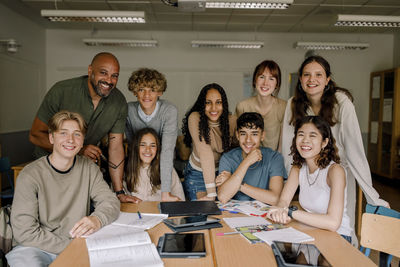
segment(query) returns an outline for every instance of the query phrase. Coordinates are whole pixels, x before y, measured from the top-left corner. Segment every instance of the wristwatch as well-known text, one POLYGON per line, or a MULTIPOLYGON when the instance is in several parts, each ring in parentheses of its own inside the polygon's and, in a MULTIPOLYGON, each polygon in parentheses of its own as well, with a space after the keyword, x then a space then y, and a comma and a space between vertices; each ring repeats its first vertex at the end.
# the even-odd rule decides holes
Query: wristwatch
POLYGON ((293 212, 299 209, 298 208, 298 207, 293 205, 289 207, 288 210, 288 216, 291 218, 293 218, 292 215, 293 212))
POLYGON ((125 191, 123 189, 115 192, 116 196, 120 195, 121 194, 125 194, 125 191))

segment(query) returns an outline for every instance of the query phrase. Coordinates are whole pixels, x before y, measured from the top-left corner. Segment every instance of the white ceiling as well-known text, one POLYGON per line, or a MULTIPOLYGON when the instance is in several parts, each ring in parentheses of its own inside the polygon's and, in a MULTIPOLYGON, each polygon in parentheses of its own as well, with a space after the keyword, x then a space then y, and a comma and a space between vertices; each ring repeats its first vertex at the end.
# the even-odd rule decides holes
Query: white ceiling
POLYGON ((4 5, 46 27, 56 29, 83 29, 112 30, 175 31, 201 31, 248 32, 296 32, 361 33, 389 33, 400 32, 400 28, 337 27, 333 26, 336 21, 336 14, 356 14, 400 16, 400 0, 294 0, 293 4, 287 9, 281 10, 270 10, 208 9, 203 12, 180 12, 177 7, 168 6, 160 0, 0 0, 4 5), (135 11, 145 11, 146 24, 118 24, 70 22, 50 22, 40 16, 40 9, 57 9, 86 10, 112 10, 135 11))

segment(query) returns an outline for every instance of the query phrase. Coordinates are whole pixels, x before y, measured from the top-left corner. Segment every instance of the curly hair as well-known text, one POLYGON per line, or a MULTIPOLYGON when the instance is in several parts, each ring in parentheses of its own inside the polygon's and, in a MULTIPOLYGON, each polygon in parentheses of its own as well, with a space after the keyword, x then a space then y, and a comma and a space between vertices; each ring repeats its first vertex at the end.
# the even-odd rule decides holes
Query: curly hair
POLYGON ((292 142, 290 155, 294 156, 292 165, 300 168, 305 161, 305 160, 300 154, 297 149, 296 144, 297 135, 300 128, 305 124, 310 123, 314 125, 322 136, 322 140, 328 139, 328 144, 320 151, 319 155, 316 159, 316 163, 318 167, 323 169, 327 167, 331 161, 333 161, 339 164, 340 162, 340 157, 339 157, 335 139, 332 134, 330 126, 326 120, 320 116, 306 116, 296 122, 295 129, 295 134, 292 142))
POLYGON ((311 56, 304 60, 304 61, 300 67, 298 73, 299 79, 296 86, 294 96, 291 105, 292 117, 290 120, 290 125, 295 125, 297 120, 302 118, 307 115, 307 110, 311 104, 306 94, 303 89, 300 80, 301 76, 302 77, 305 66, 313 62, 319 63, 324 70, 327 78, 330 77, 330 79, 324 90, 323 94, 321 98, 321 108, 318 115, 324 118, 328 122, 330 126, 334 126, 338 122, 334 115, 334 108, 338 103, 335 94, 338 91, 345 93, 352 102, 353 98, 350 92, 346 89, 338 87, 331 77, 332 73, 331 72, 329 63, 321 56, 311 56))
POLYGON ((280 89, 281 83, 281 71, 278 64, 275 62, 271 60, 264 60, 264 61, 258 64, 255 69, 253 73, 253 79, 252 81, 253 89, 256 90, 256 82, 259 76, 261 76, 266 69, 269 71, 271 75, 275 78, 277 82, 275 92, 274 90, 274 95, 278 95, 280 89))
POLYGON ((167 82, 165 76, 161 73, 154 69, 142 68, 140 68, 132 73, 130 79, 129 77, 128 86, 128 90, 129 90, 135 93, 136 92, 141 88, 146 87, 155 89, 158 92, 165 92, 165 91, 167 87, 167 82))
POLYGON ((192 143, 192 138, 189 131, 188 120, 189 116, 194 112, 198 112, 200 114, 199 129, 199 141, 205 140, 206 144, 210 144, 210 138, 209 131, 208 118, 205 113, 206 96, 209 90, 214 89, 220 93, 222 101, 223 109, 221 116, 219 118, 219 126, 223 137, 222 142, 224 152, 228 151, 230 147, 229 116, 229 110, 227 97, 224 90, 220 85, 215 83, 211 83, 203 87, 195 103, 191 109, 186 113, 184 118, 182 121, 182 132, 184 136, 184 143, 190 148, 192 143))
POLYGON ((154 137, 156 141, 156 145, 157 149, 156 154, 150 165, 148 169, 148 174, 150 178, 150 182, 152 187, 152 193, 154 193, 159 189, 161 184, 160 175, 160 157, 161 145, 160 140, 157 133, 154 129, 150 128, 143 128, 137 132, 131 144, 129 152, 128 161, 125 172, 126 176, 127 188, 132 192, 136 192, 136 189, 139 178, 141 163, 140 154, 139 150, 141 141, 144 135, 150 134, 154 137))

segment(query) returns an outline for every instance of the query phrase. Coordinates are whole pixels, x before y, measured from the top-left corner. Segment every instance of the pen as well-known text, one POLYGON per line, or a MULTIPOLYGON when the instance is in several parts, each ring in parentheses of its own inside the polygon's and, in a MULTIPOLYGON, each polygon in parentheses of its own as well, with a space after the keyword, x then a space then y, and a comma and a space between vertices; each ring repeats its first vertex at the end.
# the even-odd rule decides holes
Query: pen
POLYGON ((236 234, 247 233, 251 233, 258 232, 261 230, 249 230, 245 231, 238 231, 232 232, 220 233, 216 233, 217 236, 231 235, 236 234))
POLYGON ((142 218, 140 211, 137 211, 137 212, 139 219, 143 219, 142 218))

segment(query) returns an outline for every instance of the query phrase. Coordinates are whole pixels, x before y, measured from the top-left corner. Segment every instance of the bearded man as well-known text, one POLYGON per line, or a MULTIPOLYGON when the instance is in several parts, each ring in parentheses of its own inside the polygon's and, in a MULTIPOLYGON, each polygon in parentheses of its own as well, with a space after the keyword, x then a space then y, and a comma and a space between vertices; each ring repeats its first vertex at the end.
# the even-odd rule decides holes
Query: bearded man
MULTIPOLYGON (((66 110, 79 113, 84 119, 88 127, 83 146, 79 154, 89 157, 95 162, 99 162, 103 156, 99 145, 103 137, 108 137, 108 162, 109 170, 114 190, 118 193, 123 189, 122 181, 124 166, 124 161, 123 135, 125 128, 125 122, 127 115, 127 105, 125 97, 116 87, 118 80, 120 67, 117 58, 111 53, 103 52, 96 55, 88 67, 88 75, 61 81, 56 83, 47 93, 41 105, 35 118, 30 132, 29 139, 36 147, 33 155, 37 158, 51 153, 53 148, 49 141, 48 134, 48 121, 57 111, 66 110)), ((137 199, 120 193, 118 197, 121 202, 137 202, 137 199)))

